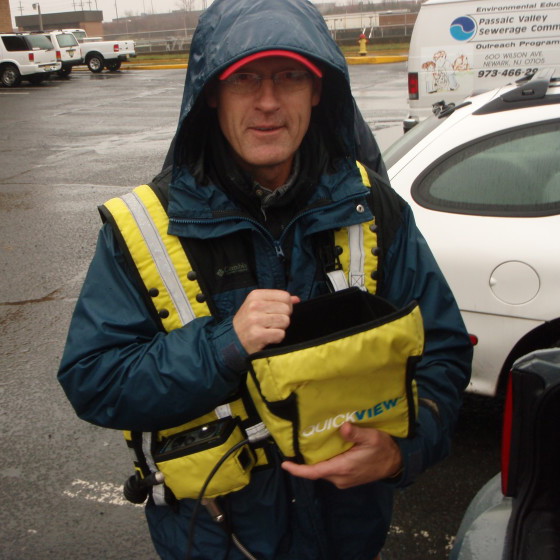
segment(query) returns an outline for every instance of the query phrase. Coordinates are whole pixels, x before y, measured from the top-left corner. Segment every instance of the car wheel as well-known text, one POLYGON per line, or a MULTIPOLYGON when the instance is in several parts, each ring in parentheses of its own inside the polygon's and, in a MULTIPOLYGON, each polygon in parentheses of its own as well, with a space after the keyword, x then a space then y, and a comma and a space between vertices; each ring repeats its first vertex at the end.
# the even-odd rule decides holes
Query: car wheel
POLYGON ((98 73, 102 72, 104 65, 104 58, 99 54, 95 54, 90 57, 87 62, 87 65, 90 71, 94 73, 98 73))
POLYGON ((120 69, 122 62, 119 60, 114 60, 106 62, 106 68, 110 71, 112 72, 117 71, 120 69))
POLYGON ((37 85, 41 84, 44 80, 46 76, 44 75, 33 75, 28 78, 29 82, 33 85, 37 85))
POLYGON ((14 87, 18 86, 21 82, 21 77, 20 73, 18 69, 15 65, 11 64, 5 64, 0 71, 0 83, 5 87, 14 87))
POLYGON ((69 67, 65 67, 60 69, 57 73, 59 77, 68 77, 72 71, 72 67, 70 65, 69 67))

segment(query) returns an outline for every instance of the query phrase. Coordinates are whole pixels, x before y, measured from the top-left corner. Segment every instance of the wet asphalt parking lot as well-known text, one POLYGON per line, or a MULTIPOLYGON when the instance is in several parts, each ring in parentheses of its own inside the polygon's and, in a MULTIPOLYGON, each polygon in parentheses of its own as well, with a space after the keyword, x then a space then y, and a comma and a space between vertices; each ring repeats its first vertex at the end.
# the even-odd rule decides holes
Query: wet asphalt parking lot
MULTIPOLYGON (((0 90, 0 266, 2 270, 0 300, 0 407, 2 460, 0 464, 0 557, 5 560, 81 559, 155 560, 141 508, 122 499, 121 484, 131 473, 131 464, 121 434, 89 425, 76 418, 55 378, 71 313, 93 251, 100 222, 95 206, 152 178, 161 166, 177 122, 185 70, 126 70, 95 75, 87 71, 75 72, 69 80, 53 80, 40 86, 0 90)), ((464 510, 479 487, 499 470, 500 402, 467 396, 454 441, 453 456, 423 475, 415 484, 397 494, 393 523, 383 560, 445 559, 464 510)), ((406 115, 406 65, 398 64, 350 66, 352 86, 360 108, 383 148, 400 134, 400 123, 406 115)))

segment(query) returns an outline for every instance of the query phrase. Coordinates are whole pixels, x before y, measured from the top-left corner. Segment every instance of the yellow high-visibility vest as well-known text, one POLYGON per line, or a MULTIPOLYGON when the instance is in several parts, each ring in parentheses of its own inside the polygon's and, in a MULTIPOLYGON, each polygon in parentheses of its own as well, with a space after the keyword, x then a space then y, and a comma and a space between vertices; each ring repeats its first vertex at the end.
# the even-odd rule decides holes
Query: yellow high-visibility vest
MULTIPOLYGON (((211 315, 194 271, 178 237, 168 234, 169 218, 166 210, 151 185, 141 185, 126 195, 109 200, 102 206, 102 213, 118 231, 136 267, 159 318, 163 329, 167 332, 185 325, 196 318, 211 315)), ((228 471, 224 466, 223 485, 216 476, 216 483, 209 485, 205 496, 211 497, 231 492, 246 485, 252 468, 267 465, 266 447, 263 443, 270 435, 246 390, 244 395, 220 406, 204 415, 182 425, 153 433, 125 432, 125 438, 135 455, 135 467, 140 479, 159 471, 164 473, 165 485, 155 485, 152 490, 154 501, 162 505, 167 500, 165 486, 171 489, 176 498, 196 498, 206 475, 217 459, 215 455, 208 461, 192 457, 177 459, 173 453, 159 456, 153 452, 172 437, 226 418, 235 418, 239 425, 228 438, 218 452, 246 437, 251 442, 250 451, 241 446, 235 458, 238 463, 228 471), (189 481, 189 477, 177 476, 177 470, 188 469, 198 480, 189 481), (179 483, 173 482, 177 478, 181 479, 179 483)), ((336 246, 341 248, 339 256, 340 268, 327 273, 335 291, 355 286, 371 294, 376 293, 378 260, 377 226, 374 220, 347 227, 334 232, 336 246)), ((358 163, 363 183, 371 187, 366 169, 358 163)), ((408 400, 414 419, 416 394, 415 389, 408 400)), ((411 321, 415 330, 413 336, 418 336, 418 310, 411 321)), ((250 384, 250 393, 253 398, 258 394, 254 378, 250 384)), ((406 429, 394 435, 406 436, 406 429)), ((420 354, 423 341, 421 336, 419 342, 420 354)), ((413 353, 418 354, 418 344, 413 353)), ((268 414, 260 408, 259 413, 268 414)))

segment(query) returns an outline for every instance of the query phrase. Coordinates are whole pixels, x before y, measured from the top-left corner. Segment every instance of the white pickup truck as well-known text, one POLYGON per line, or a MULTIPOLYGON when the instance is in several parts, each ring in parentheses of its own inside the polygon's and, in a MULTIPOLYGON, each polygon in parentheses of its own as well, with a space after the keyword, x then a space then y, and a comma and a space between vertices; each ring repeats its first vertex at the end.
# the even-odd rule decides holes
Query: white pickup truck
POLYGON ((119 41, 104 41, 99 37, 88 37, 86 31, 82 29, 64 29, 61 31, 73 33, 80 45, 84 62, 92 73, 100 73, 105 67, 110 71, 116 71, 120 68, 122 61, 136 56, 134 41, 129 40, 119 41))

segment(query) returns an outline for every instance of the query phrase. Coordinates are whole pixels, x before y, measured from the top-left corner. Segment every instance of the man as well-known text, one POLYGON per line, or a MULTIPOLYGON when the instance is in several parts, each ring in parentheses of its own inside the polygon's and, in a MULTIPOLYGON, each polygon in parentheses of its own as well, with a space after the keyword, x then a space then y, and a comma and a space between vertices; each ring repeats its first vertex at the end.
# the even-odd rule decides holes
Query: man
POLYGON ((418 474, 448 454, 452 430, 469 376, 471 349, 456 304, 405 203, 374 173, 370 173, 371 189, 365 187, 356 163, 354 108, 345 61, 316 8, 304 0, 216 0, 201 18, 192 43, 179 126, 176 135, 172 176, 165 202, 169 223, 168 234, 184 245, 193 269, 186 280, 201 283, 195 301, 208 306, 212 315, 197 316, 179 328, 161 328, 170 311, 150 312, 150 297, 158 298, 157 290, 144 286, 121 241, 121 232, 110 223, 105 224, 73 318, 59 374, 60 381, 80 417, 103 427, 142 432, 160 431, 192 421, 221 405, 241 389, 248 367, 247 356, 283 340, 295 305, 333 290, 320 251, 335 229, 376 219, 382 241, 376 292, 399 309, 417 299, 422 311, 425 334, 424 355, 416 370, 420 401, 414 438, 396 439, 383 432, 344 423, 339 436, 354 445, 349 451, 311 466, 284 460, 274 443, 267 439, 267 464, 252 471, 249 485, 218 500, 234 539, 188 498, 169 505, 157 505, 153 494, 145 508, 154 545, 162 558, 208 559, 337 559, 374 560, 383 546, 389 526, 394 487, 409 485, 418 474))
MULTIPOLYGON (((355 111, 354 137, 359 161, 389 182, 387 171, 381 155, 380 149, 374 136, 369 126, 361 114, 353 98, 354 111, 355 111)), ((173 164, 173 157, 176 139, 174 138, 167 152, 162 168, 162 173, 169 172, 173 164)))

